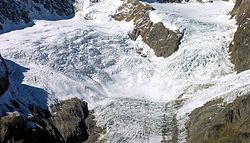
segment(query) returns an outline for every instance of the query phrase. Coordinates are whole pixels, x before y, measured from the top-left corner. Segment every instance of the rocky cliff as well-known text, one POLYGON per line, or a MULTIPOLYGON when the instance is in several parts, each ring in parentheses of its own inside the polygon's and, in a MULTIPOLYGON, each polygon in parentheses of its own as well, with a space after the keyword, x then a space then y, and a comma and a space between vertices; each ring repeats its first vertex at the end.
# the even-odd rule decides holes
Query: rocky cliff
POLYGON ((4 60, 0 54, 0 96, 2 96, 8 88, 9 84, 8 73, 7 67, 4 60))
POLYGON ((222 100, 218 100, 207 103, 206 105, 193 111, 190 117, 190 122, 188 126, 189 130, 189 137, 188 139, 190 143, 249 143, 250 141, 250 102, 250 94, 240 97, 233 102, 229 104, 225 105, 223 104, 222 100))
POLYGON ((74 14, 74 8, 73 3, 74 5, 74 0, 27 0, 23 1, 15 0, 1 0, 0 3, 0 33, 2 29, 3 30, 11 30, 12 27, 13 29, 13 25, 24 25, 29 23, 33 23, 32 19, 55 19, 61 16, 73 16, 74 14))
POLYGON ((234 37, 233 41, 230 46, 231 58, 232 61, 235 66, 235 70, 238 72, 242 72, 242 71, 250 69, 250 24, 250 1, 248 0, 237 0, 234 8, 231 14, 232 14, 233 18, 235 16, 238 25, 239 25, 235 34, 234 37))
POLYGON ((154 10, 154 8, 146 4, 147 5, 145 5, 141 3, 137 0, 128 0, 123 3, 123 4, 117 11, 117 13, 113 16, 115 20, 121 21, 124 20, 128 22, 133 21, 135 26, 133 30, 130 34, 130 39, 135 40, 140 36, 141 36, 143 41, 151 48, 153 49, 156 55, 156 56, 163 57, 168 57, 178 49, 182 35, 182 33, 175 31, 173 31, 165 27, 162 22, 157 23, 153 23, 150 19, 149 15, 150 11, 154 10))
POLYGON ((74 99, 67 100, 52 106, 51 111, 40 108, 32 105, 29 107, 32 114, 32 116, 28 117, 20 115, 18 112, 14 112, 0 118, 0 128, 1 132, 0 137, 0 142, 18 142, 43 143, 47 142, 54 143, 80 143, 87 140, 88 136, 87 132, 87 128, 85 124, 85 120, 88 115, 88 111, 87 104, 79 99, 73 98, 74 99))

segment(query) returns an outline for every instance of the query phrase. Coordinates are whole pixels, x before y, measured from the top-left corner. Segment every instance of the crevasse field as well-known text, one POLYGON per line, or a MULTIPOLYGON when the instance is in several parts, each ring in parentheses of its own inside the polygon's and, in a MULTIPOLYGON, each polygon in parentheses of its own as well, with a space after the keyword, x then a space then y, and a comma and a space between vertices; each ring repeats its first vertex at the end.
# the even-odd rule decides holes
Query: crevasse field
MULTIPOLYGON (((186 136, 185 124, 188 119, 188 114, 197 108, 214 99, 223 98, 226 103, 230 103, 238 96, 244 95, 250 88, 250 71, 236 74, 230 61, 228 45, 232 40, 236 27, 234 19, 230 19, 229 11, 233 8, 234 4, 230 2, 216 1, 212 3, 200 4, 196 3, 168 4, 150 3, 156 10, 150 13, 151 21, 157 22, 162 21, 166 27, 174 30, 180 29, 184 34, 179 50, 167 58, 156 57, 153 51, 139 38, 135 41, 131 41, 128 36, 133 27, 133 23, 115 21, 110 17, 123 2, 117 0, 104 0, 95 4, 90 4, 80 0, 78 7, 79 11, 73 19, 54 21, 37 20, 34 26, 0 35, 1 53, 8 60, 12 89, 20 94, 17 98, 23 102, 35 101, 37 105, 45 107, 58 101, 76 97, 83 99, 89 104, 89 108, 95 110, 97 125, 106 128, 107 132, 101 137, 109 143, 159 143, 163 140, 170 140, 174 131, 178 131, 177 142, 184 143, 186 136), (41 93, 33 90, 29 85, 44 90, 48 93, 41 93), (143 49, 143 56, 137 53, 137 49, 143 49), (84 20, 85 16, 89 17, 93 20, 84 20), (22 82, 22 87, 17 83, 22 82)), ((5 98, 14 98, 10 90, 5 98)))

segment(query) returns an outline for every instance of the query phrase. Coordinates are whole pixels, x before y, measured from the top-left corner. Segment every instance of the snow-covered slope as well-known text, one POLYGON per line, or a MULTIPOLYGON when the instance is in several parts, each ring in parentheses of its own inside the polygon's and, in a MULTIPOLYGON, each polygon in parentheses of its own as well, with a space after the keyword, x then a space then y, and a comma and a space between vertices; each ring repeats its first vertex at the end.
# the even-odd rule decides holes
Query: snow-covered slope
MULTIPOLYGON (((97 123, 108 131, 102 137, 113 143, 122 142, 150 142, 171 141, 186 142, 186 133, 185 124, 189 113, 194 109, 203 105, 208 101, 219 98, 224 98, 226 102, 231 102, 238 96, 242 95, 250 90, 249 71, 236 75, 234 72, 228 56, 228 45, 232 38, 236 26, 227 14, 233 8, 233 3, 218 1, 213 3, 201 4, 194 3, 184 4, 151 4, 156 10, 151 17, 155 20, 162 21, 166 26, 183 30, 184 35, 180 49, 175 53, 166 59, 156 57, 151 49, 139 38, 134 42, 129 39, 128 33, 134 26, 130 23, 114 21, 111 17, 122 1, 112 0, 105 0, 82 11, 79 11, 73 19, 54 21, 38 20, 33 27, 7 33, 0 35, 1 51, 3 56, 26 68, 22 84, 30 85, 48 92, 43 96, 46 100, 42 102, 37 93, 31 88, 24 91, 19 91, 21 100, 26 102, 33 99, 38 105, 43 106, 53 104, 59 100, 63 100, 74 97, 79 97, 88 102, 91 108, 95 110, 97 123), (136 49, 143 49, 143 53, 148 56, 145 58, 136 53, 136 49), (91 17, 89 21, 85 20, 86 16, 91 17)), ((17 80, 13 74, 12 83, 17 80)), ((18 71, 21 67, 11 68, 18 71)))
POLYGON ((75 13, 79 8, 80 6, 83 10, 84 9, 91 5, 89 4, 92 3, 88 0, 45 0, 47 1, 41 0, 27 0, 23 1, 17 0, 1 0, 0 3, 0 33, 3 33, 11 31, 16 29, 20 29, 25 28, 25 27, 34 25, 33 19, 38 19, 55 20, 69 18, 73 17, 75 13))

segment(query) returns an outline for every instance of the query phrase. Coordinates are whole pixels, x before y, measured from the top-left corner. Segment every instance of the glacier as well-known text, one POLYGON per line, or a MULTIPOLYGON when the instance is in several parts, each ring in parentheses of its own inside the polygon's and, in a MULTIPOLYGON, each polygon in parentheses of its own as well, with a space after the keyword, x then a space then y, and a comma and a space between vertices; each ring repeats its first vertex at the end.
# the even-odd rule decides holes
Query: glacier
MULTIPOLYGON (((133 29, 133 23, 127 22, 117 22, 112 19, 112 15, 123 2, 116 0, 104 0, 91 5, 81 3, 74 18, 70 19, 54 21, 42 20, 36 20, 34 26, 6 33, 0 35, 1 52, 4 57, 26 68, 22 84, 33 86, 45 90, 48 97, 45 105, 40 100, 38 95, 31 91, 18 91, 23 93, 20 97, 22 102, 28 102, 33 99, 41 106, 52 105, 61 100, 65 100, 74 97, 80 98, 88 102, 90 108, 95 110, 97 125, 106 129, 106 133, 100 137, 110 143, 124 142, 135 143, 147 143, 165 142, 175 140, 181 143, 186 141, 187 132, 184 125, 188 119, 188 114, 196 108, 203 106, 206 102, 216 99, 223 98, 225 103, 230 103, 238 96, 244 95, 250 88, 250 70, 238 74, 233 70, 233 66, 229 59, 228 46, 237 27, 234 20, 227 13, 234 7, 232 2, 217 1, 202 4, 198 3, 168 4, 150 3, 156 10, 149 15, 154 22, 162 21, 167 28, 174 29, 180 29, 184 34, 179 50, 168 58, 156 57, 151 49, 139 38, 135 41, 131 41, 128 34, 133 29), (142 49, 144 57, 137 53, 136 49, 142 49), (86 16, 91 20, 85 20, 86 16)), ((14 73, 11 83, 14 87, 17 80, 14 73)), ((13 71, 20 69, 14 66, 9 68, 13 71)))

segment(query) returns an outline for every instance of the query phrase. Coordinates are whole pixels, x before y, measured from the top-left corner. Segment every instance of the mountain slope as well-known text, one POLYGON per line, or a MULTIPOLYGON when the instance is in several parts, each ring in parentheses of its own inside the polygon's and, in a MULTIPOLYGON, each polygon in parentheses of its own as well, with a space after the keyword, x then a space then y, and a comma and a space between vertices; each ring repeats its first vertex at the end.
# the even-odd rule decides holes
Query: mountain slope
POLYGON ((0 33, 7 32, 16 29, 25 28, 23 27, 34 25, 33 20, 36 19, 48 19, 52 20, 65 18, 65 16, 71 17, 73 16, 75 12, 74 7, 74 0, 45 0, 47 1, 41 0, 27 0, 23 1, 13 0, 1 0, 0 3, 0 33))
MULTIPOLYGON (((232 2, 216 1, 212 3, 194 3, 172 4, 147 3, 156 9, 150 12, 148 16, 153 23, 161 22, 163 27, 173 30, 178 30, 184 32, 179 49, 166 58, 156 56, 154 50, 144 43, 142 36, 136 37, 133 42, 129 36, 135 25, 131 22, 116 21, 112 18, 123 1, 107 0, 95 4, 85 9, 79 10, 72 19, 65 19, 56 21, 40 20, 35 21, 35 25, 27 28, 6 33, 0 35, 1 51, 3 56, 14 61, 17 65, 10 61, 6 64, 10 70, 10 79, 17 96, 13 97, 8 95, 3 97, 17 98, 27 106, 29 102, 43 109, 50 107, 66 100, 76 97, 87 102, 95 117, 94 125, 100 133, 96 133, 93 138, 101 142, 115 143, 120 142, 150 143, 161 142, 187 142, 188 132, 186 124, 189 120, 189 116, 194 109, 201 107, 211 100, 222 99, 221 103, 226 105, 233 102, 239 96, 247 95, 250 89, 249 70, 236 75, 229 58, 228 46, 232 39, 237 26, 227 13, 235 6, 232 2)), ((10 112, 16 111, 27 116, 35 114, 23 107, 19 109, 13 108, 10 112)), ((68 116, 62 109, 60 115, 65 116, 68 122, 68 116)), ((68 132, 63 135, 59 136, 59 140, 66 136, 68 132)), ((86 115, 81 115, 80 121, 84 120, 86 115)), ((56 128, 65 128, 63 123, 56 128)), ((3 114, 8 112, 1 108, 3 114)))

